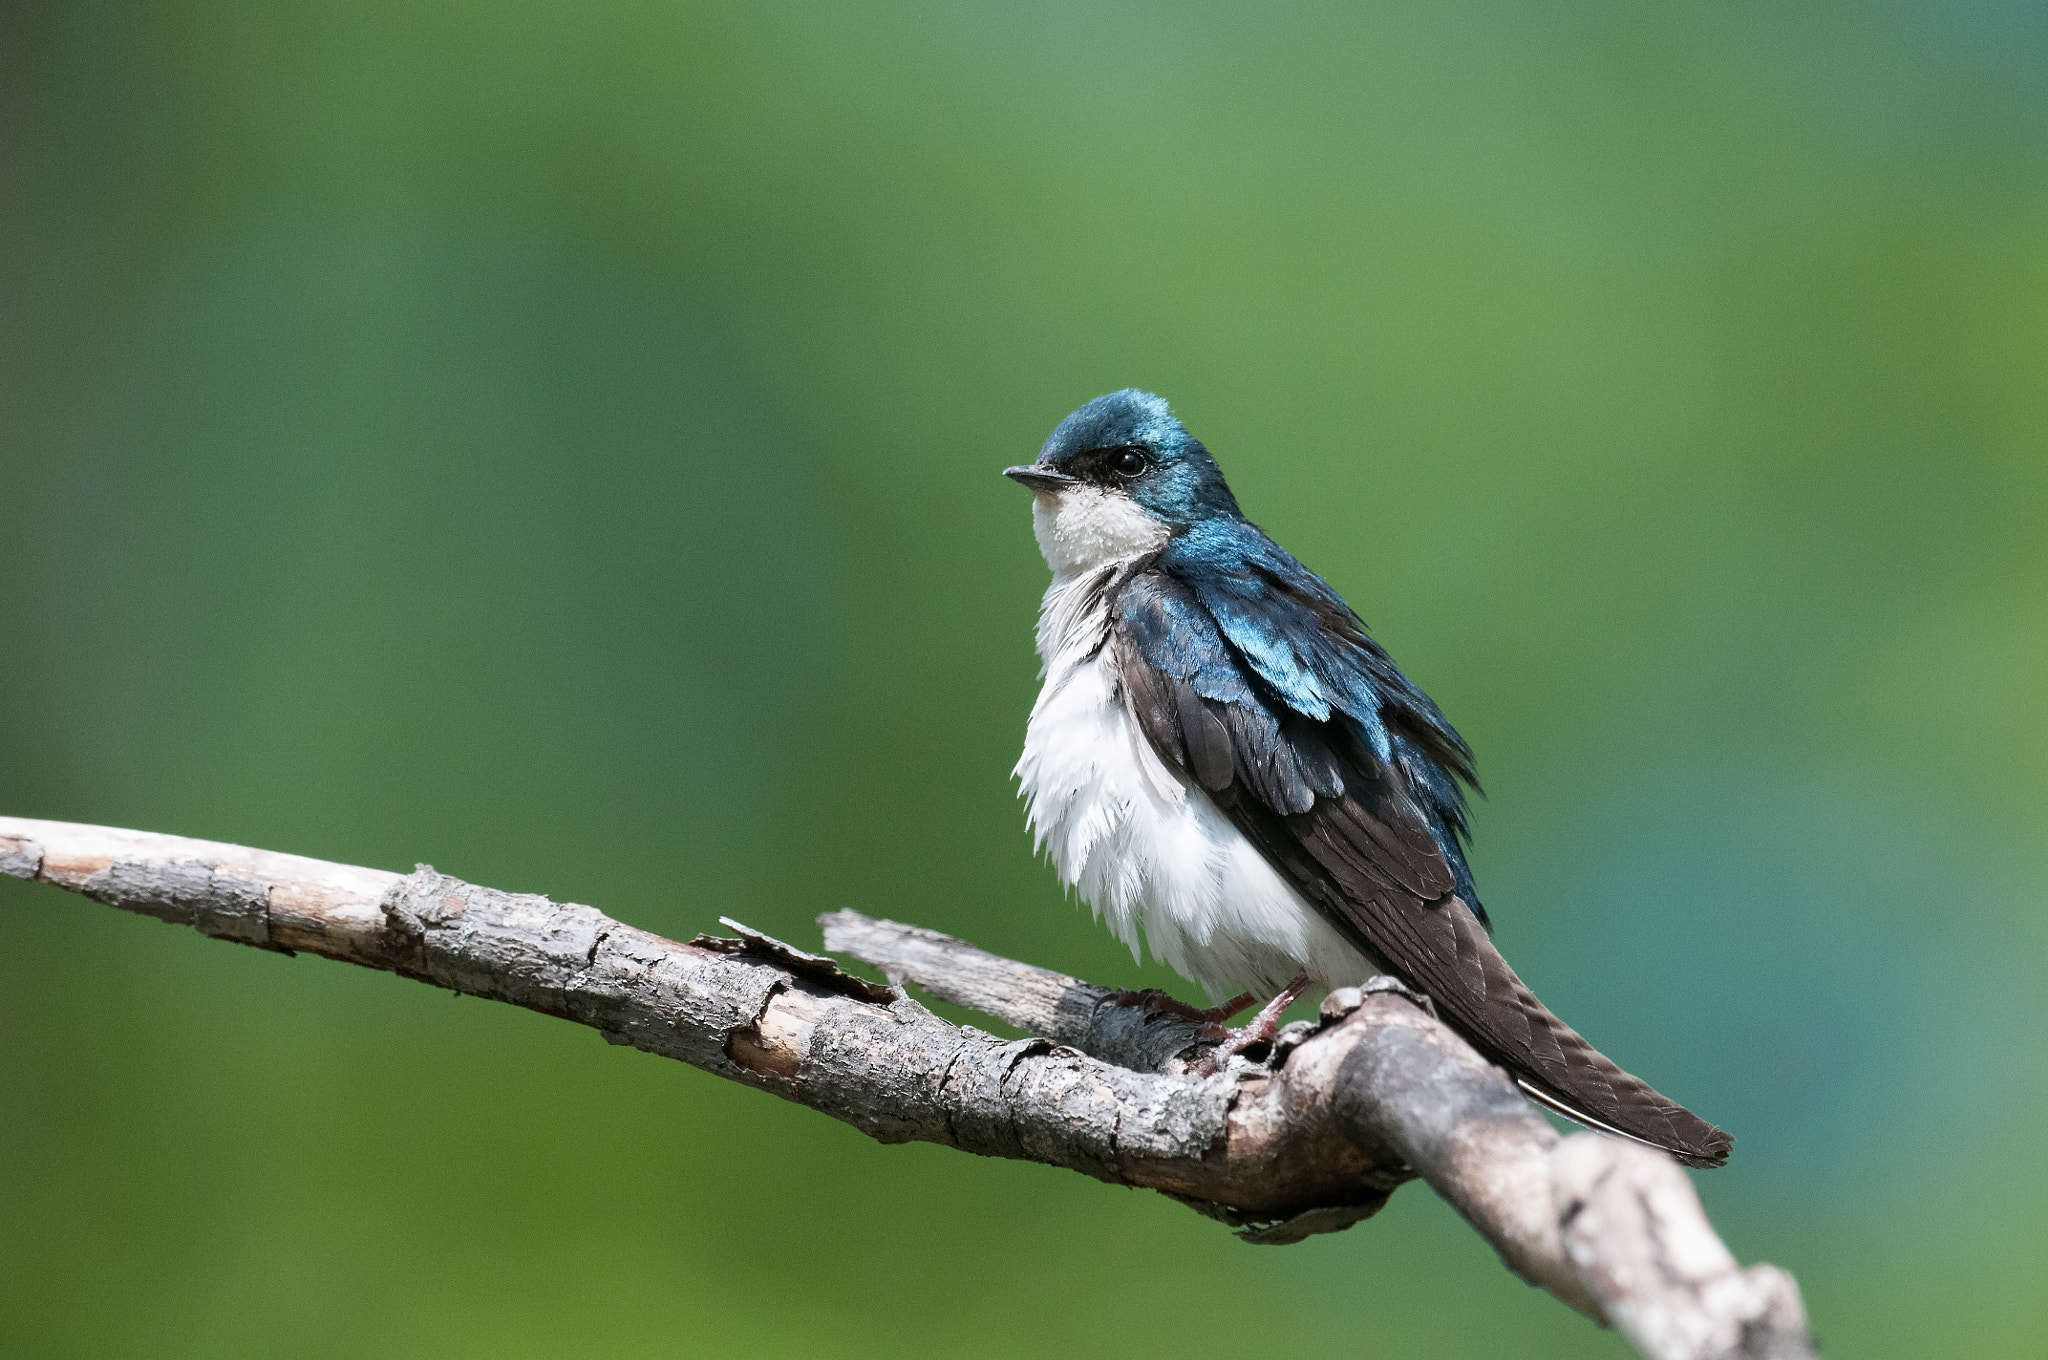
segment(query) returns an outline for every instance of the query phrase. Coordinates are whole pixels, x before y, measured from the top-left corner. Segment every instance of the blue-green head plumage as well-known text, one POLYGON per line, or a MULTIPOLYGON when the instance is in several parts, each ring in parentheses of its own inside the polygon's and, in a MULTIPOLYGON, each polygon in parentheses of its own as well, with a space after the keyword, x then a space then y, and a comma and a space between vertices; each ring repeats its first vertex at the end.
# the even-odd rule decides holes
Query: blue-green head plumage
POLYGON ((1177 531, 1217 518, 1241 519, 1240 509, 1212 455, 1183 426, 1164 399, 1132 387, 1094 398, 1064 418, 1047 439, 1034 466, 1124 492, 1149 514, 1177 531))

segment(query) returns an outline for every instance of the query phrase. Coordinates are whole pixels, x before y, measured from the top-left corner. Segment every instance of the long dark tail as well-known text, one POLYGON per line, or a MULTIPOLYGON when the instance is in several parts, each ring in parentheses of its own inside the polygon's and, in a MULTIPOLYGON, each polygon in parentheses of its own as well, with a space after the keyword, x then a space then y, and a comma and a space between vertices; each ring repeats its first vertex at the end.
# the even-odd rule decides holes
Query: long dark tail
POLYGON ((1735 1142, 1731 1135, 1664 1096, 1604 1056, 1542 1004, 1500 956, 1468 910, 1455 903, 1461 972, 1476 964, 1484 976, 1483 1003, 1475 1009, 1470 989, 1456 989, 1451 997, 1438 999, 1447 1020, 1489 1057, 1507 1069, 1531 1098, 1573 1121, 1662 1149, 1688 1165, 1710 1169, 1725 1164, 1735 1142))
MULTIPOLYGON (((1582 1125, 1664 1150, 1685 1164, 1701 1168, 1716 1168, 1726 1163, 1735 1141, 1732 1135, 1673 1102, 1587 1045, 1584 1050, 1599 1076, 1582 1075, 1575 1089, 1582 1091, 1597 1084, 1597 1090, 1610 1096, 1615 1113, 1611 1120, 1588 1112, 1594 1101, 1584 1096, 1576 1100, 1557 1092, 1548 1081, 1523 1073, 1515 1073, 1516 1084, 1535 1102, 1582 1125)), ((1580 1037, 1559 1022, 1562 1035, 1580 1037)))

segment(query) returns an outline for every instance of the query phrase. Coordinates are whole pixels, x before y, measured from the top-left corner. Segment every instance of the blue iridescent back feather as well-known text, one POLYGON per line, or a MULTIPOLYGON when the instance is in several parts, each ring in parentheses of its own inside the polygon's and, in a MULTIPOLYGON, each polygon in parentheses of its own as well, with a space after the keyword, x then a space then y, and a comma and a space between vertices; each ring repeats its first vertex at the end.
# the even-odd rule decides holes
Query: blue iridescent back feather
MULTIPOLYGON (((1192 525, 1169 543, 1154 565, 1189 585, 1219 633, 1265 685, 1264 703, 1282 705, 1316 722, 1342 721, 1380 761, 1404 765, 1435 840, 1456 879, 1458 892, 1483 922, 1487 919, 1473 886, 1465 849, 1469 831, 1465 786, 1478 787, 1470 748, 1434 702, 1402 673, 1337 593, 1241 514, 1192 525)), ((1220 672, 1210 682, 1220 689, 1233 683, 1220 672)), ((1193 678, 1199 691, 1209 695, 1199 674, 1193 678)))

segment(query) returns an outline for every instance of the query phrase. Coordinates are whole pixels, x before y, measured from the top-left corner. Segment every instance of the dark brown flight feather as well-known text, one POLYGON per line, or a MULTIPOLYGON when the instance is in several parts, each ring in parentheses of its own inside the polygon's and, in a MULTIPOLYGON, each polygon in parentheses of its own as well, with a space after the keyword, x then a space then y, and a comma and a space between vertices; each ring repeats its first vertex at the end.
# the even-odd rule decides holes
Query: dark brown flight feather
MULTIPOLYGON (((1375 963, 1429 996, 1443 1017, 1541 1103, 1571 1119, 1661 1148, 1691 1166, 1718 1167, 1729 1155, 1734 1139, 1615 1065, 1542 1005, 1494 948, 1479 917, 1459 892, 1458 878, 1416 787, 1425 752, 1395 730, 1386 757, 1342 713, 1317 721, 1269 693, 1258 673, 1225 639, 1188 585, 1156 567, 1124 575, 1118 583, 1109 642, 1127 707, 1160 759, 1204 790, 1296 890, 1375 963), (1185 643, 1200 665, 1160 664, 1167 637, 1185 643)), ((1355 618, 1318 609, 1332 645, 1355 646, 1355 618)))

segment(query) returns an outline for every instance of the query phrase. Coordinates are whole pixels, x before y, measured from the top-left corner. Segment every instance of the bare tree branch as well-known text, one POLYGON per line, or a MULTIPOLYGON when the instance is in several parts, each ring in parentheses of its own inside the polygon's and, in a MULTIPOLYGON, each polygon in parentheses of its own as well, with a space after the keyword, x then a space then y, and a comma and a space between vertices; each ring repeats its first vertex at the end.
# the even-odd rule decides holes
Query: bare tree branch
POLYGON ((1684 1172, 1662 1154, 1593 1134, 1559 1135, 1497 1070, 1405 994, 1346 989, 1330 996, 1317 1023, 1288 1027, 1267 1067, 1246 1064, 1198 1081, 1184 1067, 1202 1037, 1192 1022, 1112 1001, 1106 989, 991 955, 938 933, 841 912, 825 919, 829 942, 933 993, 1019 1025, 1034 1037, 1011 1041, 944 1021, 904 994, 843 973, 833 963, 734 925, 738 937, 667 941, 585 907, 470 885, 421 866, 411 876, 178 837, 0 817, 0 870, 260 948, 317 953, 592 1025, 607 1037, 772 1092, 838 1118, 885 1142, 916 1140, 1069 1168, 1110 1182, 1155 1188, 1233 1225, 1251 1241, 1278 1243, 1347 1226, 1375 1212, 1398 1184, 1419 1174, 1492 1243, 1512 1270, 1620 1333, 1652 1360, 1811 1357, 1803 1309, 1792 1277, 1765 1264, 1742 1270, 1710 1227, 1684 1172))

